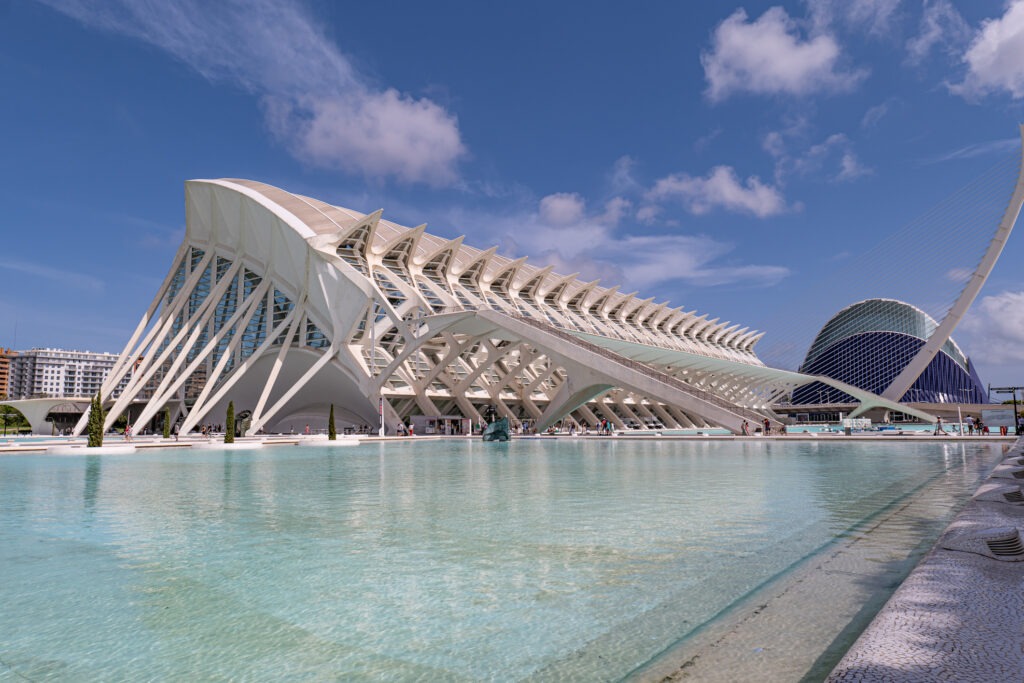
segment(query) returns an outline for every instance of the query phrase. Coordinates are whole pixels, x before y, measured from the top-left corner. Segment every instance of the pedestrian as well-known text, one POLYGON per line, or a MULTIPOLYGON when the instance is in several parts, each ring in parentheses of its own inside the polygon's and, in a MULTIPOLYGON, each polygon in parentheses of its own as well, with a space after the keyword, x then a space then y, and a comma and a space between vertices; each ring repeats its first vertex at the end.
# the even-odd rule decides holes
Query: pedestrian
POLYGON ((968 415, 965 420, 967 428, 968 435, 973 435, 975 428, 975 422, 972 416, 968 415))
POLYGON ((741 434, 745 436, 749 436, 749 424, 747 420, 743 420, 741 427, 741 434))
POLYGON ((941 417, 937 417, 936 426, 934 432, 935 435, 942 434, 947 434, 943 428, 943 422, 941 417))
POLYGON ((173 427, 172 431, 174 436, 174 440, 177 441, 179 440, 180 427, 180 423, 176 422, 173 427))
POLYGON ((310 425, 307 423, 305 426, 304 430, 304 434, 307 435, 311 434, 310 433, 310 425))
POLYGON ((771 434, 771 424, 769 418, 763 418, 763 434, 766 436, 771 434))
POLYGON ((132 441, 132 427, 130 423, 126 425, 124 433, 124 439, 127 443, 132 441))

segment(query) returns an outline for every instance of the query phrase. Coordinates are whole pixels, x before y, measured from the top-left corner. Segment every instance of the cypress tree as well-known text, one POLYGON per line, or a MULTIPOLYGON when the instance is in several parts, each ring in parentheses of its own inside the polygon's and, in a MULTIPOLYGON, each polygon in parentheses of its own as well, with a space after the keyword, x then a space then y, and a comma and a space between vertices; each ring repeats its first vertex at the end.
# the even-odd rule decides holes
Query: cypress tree
POLYGON ((171 426, 170 422, 171 416, 169 407, 165 407, 164 413, 163 428, 163 438, 166 439, 170 438, 171 432, 171 426))
POLYGON ((332 441, 336 439, 337 435, 335 423, 335 415, 333 403, 330 406, 328 429, 328 439, 332 441))
POLYGON ((99 392, 92 399, 90 407, 90 412, 87 424, 88 442, 88 447, 101 447, 103 444, 103 436, 104 416, 101 398, 99 392))
POLYGON ((235 413, 233 404, 233 400, 228 404, 225 429, 224 442, 228 444, 235 442, 235 413))

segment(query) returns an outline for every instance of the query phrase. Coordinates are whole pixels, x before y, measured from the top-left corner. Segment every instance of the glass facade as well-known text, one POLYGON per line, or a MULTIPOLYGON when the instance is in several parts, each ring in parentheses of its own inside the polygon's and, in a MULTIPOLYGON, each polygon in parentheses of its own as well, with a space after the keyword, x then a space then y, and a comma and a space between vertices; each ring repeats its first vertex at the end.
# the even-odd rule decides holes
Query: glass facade
MULTIPOLYGON (((936 321, 919 309, 903 302, 886 299, 872 299, 855 304, 841 311, 824 326, 811 345, 799 372, 814 375, 822 375, 877 394, 882 394, 925 344, 928 338, 938 327, 936 321)), ((986 393, 969 360, 951 338, 945 344, 903 397, 902 402, 955 403, 987 403, 986 393)), ((793 390, 793 404, 855 403, 854 399, 838 389, 817 382, 793 390)))

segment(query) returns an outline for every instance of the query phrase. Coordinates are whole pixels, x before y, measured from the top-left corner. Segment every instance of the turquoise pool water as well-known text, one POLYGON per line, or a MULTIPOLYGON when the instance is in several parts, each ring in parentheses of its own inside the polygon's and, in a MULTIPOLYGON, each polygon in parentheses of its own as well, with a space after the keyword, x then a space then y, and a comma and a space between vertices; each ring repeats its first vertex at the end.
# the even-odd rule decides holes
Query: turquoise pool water
POLYGON ((254 680, 618 680, 720 613, 724 607, 931 480, 968 490, 1000 457, 999 447, 985 444, 875 444, 526 440, 501 445, 464 440, 366 445, 336 449, 290 446, 235 452, 164 450, 129 456, 48 457, 31 454, 0 457, 0 680, 90 680, 247 679, 254 680))

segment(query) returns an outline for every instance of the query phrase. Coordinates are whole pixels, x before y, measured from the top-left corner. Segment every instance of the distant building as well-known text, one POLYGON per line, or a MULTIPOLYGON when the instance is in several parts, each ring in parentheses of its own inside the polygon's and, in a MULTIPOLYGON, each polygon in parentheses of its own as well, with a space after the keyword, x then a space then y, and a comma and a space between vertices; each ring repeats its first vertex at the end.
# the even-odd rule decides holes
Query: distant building
MULTIPOLYGON (((827 377, 876 394, 883 394, 924 345, 939 325, 933 318, 915 306, 894 299, 869 299, 848 306, 831 318, 820 331, 811 345, 800 369, 802 373, 827 377)), ((923 371, 900 399, 901 403, 970 404, 988 403, 987 394, 969 359, 951 337, 942 346, 923 371)), ((835 387, 816 382, 796 389, 793 393, 793 404, 834 404, 853 403, 854 399, 835 387)))
POLYGON ((12 358, 18 355, 17 352, 0 347, 0 397, 8 397, 10 394, 10 368, 12 358))
POLYGON ((9 374, 7 394, 10 399, 77 397, 91 396, 99 390, 118 357, 116 354, 58 349, 36 349, 17 352, 8 352, 9 374))

